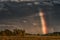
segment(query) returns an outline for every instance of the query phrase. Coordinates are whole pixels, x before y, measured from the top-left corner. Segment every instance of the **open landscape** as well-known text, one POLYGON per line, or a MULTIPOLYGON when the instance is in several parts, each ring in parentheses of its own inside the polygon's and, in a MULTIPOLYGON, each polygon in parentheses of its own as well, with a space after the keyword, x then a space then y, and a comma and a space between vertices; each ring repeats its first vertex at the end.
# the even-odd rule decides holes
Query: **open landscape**
POLYGON ((6 29, 5 31, 1 31, 0 34, 0 40, 60 40, 60 32, 56 32, 47 34, 42 35, 44 34, 32 34, 26 33, 24 32, 26 31, 22 30, 15 29, 13 32, 6 29))
POLYGON ((0 36, 0 40, 60 40, 60 36, 30 36, 32 37, 28 36, 21 37, 19 36, 0 36))
POLYGON ((60 2, 59 1, 51 0, 45 0, 41 1, 43 0, 39 0, 37 1, 38 0, 30 1, 32 0, 29 1, 25 0, 27 1, 23 0, 0 0, 0 40, 60 40, 60 2))

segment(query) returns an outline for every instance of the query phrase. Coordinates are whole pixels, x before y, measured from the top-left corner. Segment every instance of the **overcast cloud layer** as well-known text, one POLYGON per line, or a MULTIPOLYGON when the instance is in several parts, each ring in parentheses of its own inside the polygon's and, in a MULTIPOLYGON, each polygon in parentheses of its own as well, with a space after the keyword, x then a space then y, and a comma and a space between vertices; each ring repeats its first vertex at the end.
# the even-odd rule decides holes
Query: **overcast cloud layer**
MULTIPOLYGON (((8 4, 3 4, 4 6, 3 7, 4 9, 2 9, 0 10, 0 28, 1 30, 4 30, 4 29, 9 29, 11 30, 17 28, 25 30, 26 32, 28 32, 28 33, 40 33, 41 34, 42 33, 42 30, 41 29, 43 28, 41 27, 41 21, 40 22, 39 11, 40 11, 40 9, 43 9, 44 10, 44 13, 46 17, 47 23, 48 24, 48 29, 50 33, 55 31, 55 32, 60 32, 60 6, 54 6, 53 8, 52 7, 50 8, 50 7, 45 8, 44 6, 43 8, 36 8, 36 6, 34 7, 34 6, 31 6, 28 9, 27 6, 25 6, 26 9, 24 9, 24 7, 22 7, 21 6, 18 8, 18 6, 17 7, 15 7, 16 9, 15 9, 12 7, 10 8, 10 6, 8 6, 8 4), (13 10, 10 9, 13 8, 13 10), (20 8, 21 7, 21 8, 20 8), (6 25, 7 25, 7 26, 6 25)), ((15 6, 15 5, 14 5, 15 6)))

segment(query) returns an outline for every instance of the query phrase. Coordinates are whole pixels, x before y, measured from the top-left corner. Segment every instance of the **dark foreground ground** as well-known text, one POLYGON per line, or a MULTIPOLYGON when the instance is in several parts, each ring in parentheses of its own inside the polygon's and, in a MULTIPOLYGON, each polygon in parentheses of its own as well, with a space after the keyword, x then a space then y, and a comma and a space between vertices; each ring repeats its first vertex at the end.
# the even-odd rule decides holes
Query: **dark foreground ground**
POLYGON ((60 40, 60 36, 27 36, 23 37, 17 36, 0 36, 0 40, 60 40))

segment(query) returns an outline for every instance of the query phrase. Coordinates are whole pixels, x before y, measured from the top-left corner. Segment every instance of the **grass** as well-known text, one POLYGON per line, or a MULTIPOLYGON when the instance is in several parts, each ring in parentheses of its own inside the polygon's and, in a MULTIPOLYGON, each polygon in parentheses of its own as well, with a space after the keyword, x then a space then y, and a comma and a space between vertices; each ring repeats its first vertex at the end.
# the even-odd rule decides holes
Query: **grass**
POLYGON ((22 37, 18 36, 0 36, 0 40, 60 40, 60 36, 26 36, 22 37))

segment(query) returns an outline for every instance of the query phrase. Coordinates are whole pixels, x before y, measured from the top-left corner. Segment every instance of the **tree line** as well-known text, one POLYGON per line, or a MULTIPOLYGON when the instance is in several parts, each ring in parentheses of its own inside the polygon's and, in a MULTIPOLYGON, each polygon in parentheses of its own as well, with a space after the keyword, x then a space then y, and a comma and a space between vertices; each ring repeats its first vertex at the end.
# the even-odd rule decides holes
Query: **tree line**
POLYGON ((60 36, 60 32, 52 32, 54 33, 50 33, 42 35, 43 36, 60 36))
POLYGON ((45 34, 40 34, 42 35, 38 34, 35 34, 25 33, 25 30, 15 29, 13 31, 6 29, 4 31, 0 31, 0 36, 24 36, 28 35, 31 36, 35 35, 38 36, 60 36, 60 32, 56 32, 45 34))
POLYGON ((11 31, 7 29, 3 30, 5 31, 0 31, 0 36, 24 36, 25 32, 25 30, 13 29, 15 30, 11 31))

